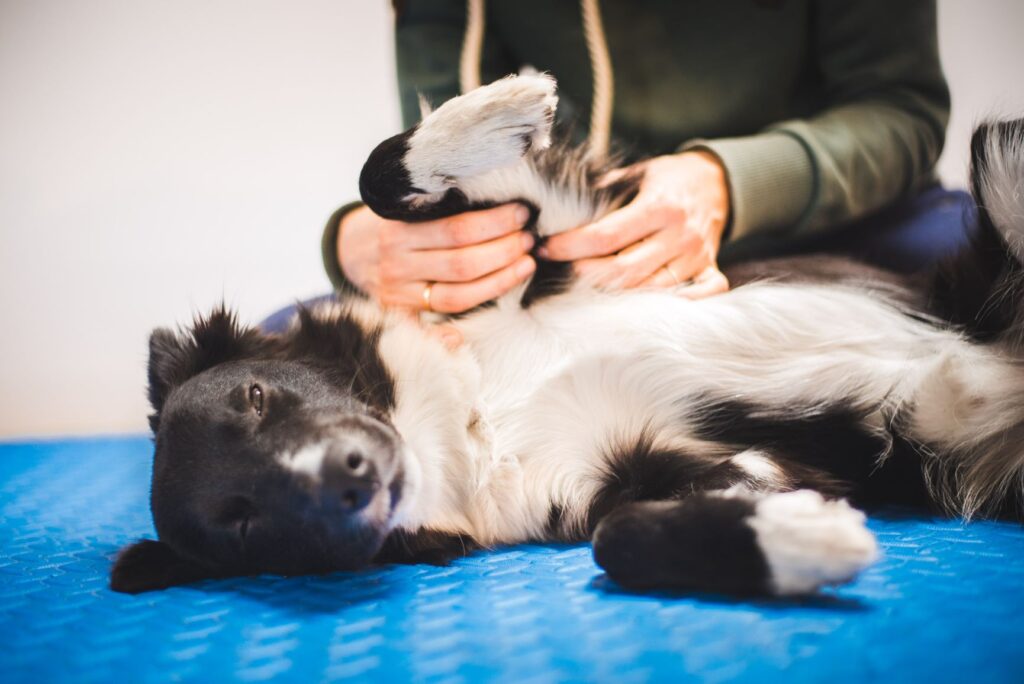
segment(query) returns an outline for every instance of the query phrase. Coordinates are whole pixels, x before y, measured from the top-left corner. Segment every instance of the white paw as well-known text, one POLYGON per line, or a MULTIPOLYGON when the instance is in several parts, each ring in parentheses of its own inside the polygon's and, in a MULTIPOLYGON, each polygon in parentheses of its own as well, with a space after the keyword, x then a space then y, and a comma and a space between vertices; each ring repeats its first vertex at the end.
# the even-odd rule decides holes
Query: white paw
POLYGON ((823 586, 848 582, 878 558, 878 548, 874 536, 865 526, 865 515, 842 500, 827 501, 818 493, 808 489, 787 493, 769 495, 756 504, 754 515, 746 523, 755 530, 758 543, 769 565, 775 592, 782 595, 811 593, 823 586))
POLYGON ((507 77, 450 100, 428 115, 408 140, 408 148, 403 160, 413 186, 427 194, 441 193, 457 185, 460 179, 474 176, 515 163, 531 149, 543 149, 550 145, 550 132, 557 103, 556 82, 550 75, 538 74, 507 77))

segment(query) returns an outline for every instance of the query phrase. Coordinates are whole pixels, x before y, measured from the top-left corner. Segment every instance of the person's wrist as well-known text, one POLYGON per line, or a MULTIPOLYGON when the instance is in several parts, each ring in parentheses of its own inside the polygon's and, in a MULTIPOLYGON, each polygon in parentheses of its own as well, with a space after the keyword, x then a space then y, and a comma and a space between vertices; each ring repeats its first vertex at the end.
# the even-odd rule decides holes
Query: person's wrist
POLYGON ((341 222, 349 213, 363 205, 357 201, 348 203, 340 207, 329 216, 325 224, 321 240, 321 250, 323 265, 329 280, 337 293, 344 295, 354 294, 359 295, 363 294, 345 275, 339 262, 338 235, 341 222))
POLYGON ((360 248, 365 245, 363 230, 374 215, 367 205, 361 205, 347 212, 340 218, 338 228, 335 248, 338 266, 343 276, 361 291, 366 292, 367 288, 361 271, 358 267, 360 248))
POLYGON ((706 149, 695 149, 686 151, 680 154, 690 156, 694 163, 698 165, 700 183, 709 213, 710 224, 719 240, 724 239, 731 216, 731 201, 727 173, 723 163, 717 155, 706 149))

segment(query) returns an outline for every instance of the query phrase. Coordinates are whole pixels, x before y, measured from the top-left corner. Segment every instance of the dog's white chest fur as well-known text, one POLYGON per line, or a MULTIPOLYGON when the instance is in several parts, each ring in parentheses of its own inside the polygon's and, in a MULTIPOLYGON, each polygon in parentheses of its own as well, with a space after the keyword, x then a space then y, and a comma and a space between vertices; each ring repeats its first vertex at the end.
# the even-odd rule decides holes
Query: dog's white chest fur
MULTIPOLYGON (((691 303, 666 292, 596 293, 582 286, 523 309, 513 291, 493 307, 456 322, 465 339, 464 348, 453 355, 406 323, 382 338, 382 355, 398 380, 395 425, 409 440, 420 468, 438 470, 412 479, 425 483, 409 506, 417 515, 397 522, 471 534, 484 544, 543 538, 552 506, 560 509, 566 528, 583 530, 587 508, 605 472, 610 449, 648 433, 659 448, 686 449, 712 458, 734 456, 695 437, 694 399, 710 394, 769 404, 826 405, 838 398, 881 409, 914 399, 922 383, 935 383, 939 375, 957 376, 1001 365, 987 350, 965 344, 958 335, 912 320, 881 298, 869 298, 842 286, 748 286, 719 297, 691 303), (956 359, 936 367, 935 358, 956 359)), ((934 440, 955 428, 921 413, 921 428, 934 440)), ((1020 383, 1008 377, 995 393, 1010 397, 1020 383)))

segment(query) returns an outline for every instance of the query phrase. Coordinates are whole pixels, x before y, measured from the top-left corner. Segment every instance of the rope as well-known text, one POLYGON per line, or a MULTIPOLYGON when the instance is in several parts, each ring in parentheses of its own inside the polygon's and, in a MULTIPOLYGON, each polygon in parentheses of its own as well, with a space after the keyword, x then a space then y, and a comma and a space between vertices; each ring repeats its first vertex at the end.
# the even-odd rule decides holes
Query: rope
POLYGON ((599 7, 598 0, 581 0, 581 9, 586 43, 592 69, 593 89, 588 147, 588 158, 599 162, 605 159, 609 150, 611 127, 611 119, 614 95, 614 80, 611 62, 599 7))
POLYGON ((467 17, 466 28, 460 58, 459 73, 460 89, 463 94, 481 86, 480 68, 484 31, 484 0, 467 0, 467 17))
MULTIPOLYGON (((612 66, 599 6, 597 0, 580 0, 585 39, 592 70, 593 92, 587 154, 591 160, 599 162, 607 158, 610 142, 611 120, 614 97, 614 82, 612 66)), ((480 69, 485 25, 484 0, 467 0, 467 15, 466 28, 460 56, 459 77, 461 93, 466 93, 481 85, 480 69)))

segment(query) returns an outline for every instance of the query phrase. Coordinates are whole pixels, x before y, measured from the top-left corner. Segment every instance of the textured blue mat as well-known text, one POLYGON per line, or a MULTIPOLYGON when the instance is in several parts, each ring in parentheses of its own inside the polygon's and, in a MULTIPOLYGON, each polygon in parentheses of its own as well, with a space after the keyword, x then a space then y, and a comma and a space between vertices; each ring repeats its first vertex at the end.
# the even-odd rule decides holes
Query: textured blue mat
POLYGON ((476 555, 447 568, 399 567, 318 578, 262 578, 221 581, 133 597, 111 593, 106 586, 110 558, 122 544, 152 533, 147 506, 150 443, 139 438, 0 445, 0 683, 53 681, 138 682, 174 680, 253 681, 270 679, 461 682, 496 680, 514 682, 581 681, 818 681, 823 680, 1024 681, 1024 528, 1010 524, 909 520, 872 520, 887 557, 856 583, 810 602, 742 602, 706 597, 639 596, 620 593, 602 577, 585 546, 529 546, 476 555))

